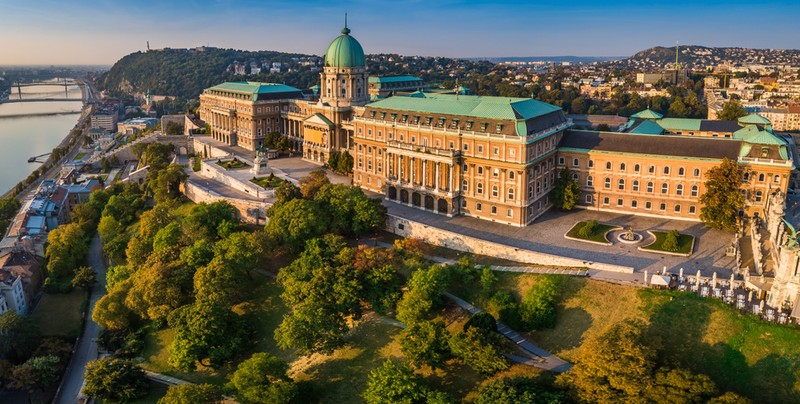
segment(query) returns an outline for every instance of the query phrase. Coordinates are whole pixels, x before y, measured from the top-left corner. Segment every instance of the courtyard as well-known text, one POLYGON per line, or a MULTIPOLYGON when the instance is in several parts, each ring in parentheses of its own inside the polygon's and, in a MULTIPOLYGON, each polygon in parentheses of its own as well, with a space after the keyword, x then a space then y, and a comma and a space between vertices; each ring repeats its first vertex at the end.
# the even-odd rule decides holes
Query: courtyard
POLYGON ((469 217, 448 217, 386 201, 389 213, 450 231, 518 248, 584 260, 633 267, 638 273, 647 270, 650 274, 661 271, 665 266, 670 273, 678 273, 681 267, 688 274, 695 274, 699 269, 703 276, 710 276, 716 271, 719 276, 729 277, 734 267, 735 258, 726 256, 726 247, 732 242, 733 234, 709 228, 699 222, 695 222, 609 213, 579 209, 569 212, 549 211, 527 227, 519 228, 469 217), (564 238, 564 236, 578 221, 596 220, 600 223, 621 227, 632 226, 635 231, 645 236, 644 240, 637 244, 627 244, 617 241, 615 237, 608 237, 613 245, 605 246, 564 238), (652 241, 652 237, 647 234, 648 230, 668 231, 673 229, 695 237, 694 253, 689 257, 684 257, 637 250, 652 241))

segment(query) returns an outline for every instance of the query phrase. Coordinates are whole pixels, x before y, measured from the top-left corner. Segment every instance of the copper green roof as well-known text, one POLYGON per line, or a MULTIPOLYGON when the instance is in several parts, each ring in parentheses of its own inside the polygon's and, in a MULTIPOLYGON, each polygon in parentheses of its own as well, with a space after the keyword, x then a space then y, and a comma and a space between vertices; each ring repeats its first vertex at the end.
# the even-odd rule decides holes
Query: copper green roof
POLYGON ((325 66, 334 67, 361 67, 365 66, 365 58, 363 49, 357 40, 349 35, 350 31, 346 26, 341 30, 342 34, 333 40, 327 49, 325 56, 325 66))
POLYGON ((788 160, 788 154, 785 141, 770 130, 761 129, 754 125, 749 125, 734 133, 734 139, 741 139, 746 143, 741 152, 740 156, 745 156, 749 154, 753 144, 764 145, 775 145, 779 146, 779 153, 782 159, 788 160))
POLYGON ((368 79, 370 83, 386 83, 407 82, 411 81, 420 82, 424 80, 413 76, 394 76, 374 77, 372 76, 368 79))
POLYGON ((631 115, 631 118, 652 119, 660 119, 664 116, 663 115, 654 111, 653 111, 649 108, 647 109, 639 112, 635 114, 631 115))
POLYGON ((770 125, 771 123, 769 120, 755 113, 739 118, 738 121, 741 124, 749 124, 766 125, 770 125))
POLYGON ((664 129, 657 123, 653 121, 649 120, 644 120, 627 133, 650 135, 659 135, 663 133, 664 129))
POLYGON ((680 130, 699 131, 701 126, 701 119, 683 118, 666 118, 655 121, 663 128, 671 131, 680 130))
POLYGON ((242 94, 250 96, 254 100, 258 99, 258 94, 272 94, 291 93, 292 96, 288 96, 285 98, 293 98, 293 96, 302 91, 294 87, 283 84, 273 83, 252 82, 248 81, 246 82, 225 82, 209 88, 205 91, 213 90, 230 92, 242 94))
POLYGON ((561 110, 561 108, 532 99, 520 98, 461 95, 433 93, 424 93, 419 91, 406 95, 399 95, 368 104, 368 107, 416 112, 426 114, 456 115, 479 118, 505 120, 525 120, 561 110))

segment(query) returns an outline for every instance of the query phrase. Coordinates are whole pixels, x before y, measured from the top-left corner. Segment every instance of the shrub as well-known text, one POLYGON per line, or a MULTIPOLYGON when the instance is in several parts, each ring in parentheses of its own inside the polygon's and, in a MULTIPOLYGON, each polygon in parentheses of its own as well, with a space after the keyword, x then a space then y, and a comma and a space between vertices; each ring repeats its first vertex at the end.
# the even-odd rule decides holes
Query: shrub
POLYGON ((540 281, 533 286, 525 297, 523 302, 520 306, 520 312, 523 328, 519 331, 528 331, 533 329, 550 328, 554 327, 556 322, 556 305, 558 297, 560 293, 560 279, 555 276, 543 276, 540 281))
POLYGON ((666 235, 664 240, 662 244, 662 249, 669 251, 678 251, 679 247, 679 243, 678 242, 680 234, 677 230, 670 230, 666 235))
POLYGON ((587 222, 586 223, 578 232, 578 236, 584 238, 588 238, 592 236, 595 232, 598 224, 596 220, 592 220, 587 222))
POLYGON ((485 312, 475 313, 464 325, 462 329, 466 332, 470 328, 474 327, 477 328, 483 332, 493 332, 497 330, 497 326, 495 318, 490 314, 485 312))

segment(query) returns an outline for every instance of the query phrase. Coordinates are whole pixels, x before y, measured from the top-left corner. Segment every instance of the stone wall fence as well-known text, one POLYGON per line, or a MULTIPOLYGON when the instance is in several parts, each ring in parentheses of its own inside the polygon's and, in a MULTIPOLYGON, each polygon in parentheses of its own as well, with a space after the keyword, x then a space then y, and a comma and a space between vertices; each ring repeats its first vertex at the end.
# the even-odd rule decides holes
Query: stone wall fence
POLYGON ((386 223, 386 230, 402 237, 419 239, 429 244, 469 253, 488 256, 525 263, 547 266, 574 267, 580 267, 595 270, 608 271, 624 273, 634 273, 633 267, 587 261, 538 252, 514 247, 508 245, 492 242, 442 229, 393 215, 388 215, 386 223))
POLYGON ((190 180, 181 185, 181 191, 191 200, 196 203, 213 203, 219 201, 226 201, 235 207, 239 214, 240 220, 250 223, 260 225, 265 224, 266 220, 265 211, 270 205, 269 203, 222 196, 195 183, 190 180))

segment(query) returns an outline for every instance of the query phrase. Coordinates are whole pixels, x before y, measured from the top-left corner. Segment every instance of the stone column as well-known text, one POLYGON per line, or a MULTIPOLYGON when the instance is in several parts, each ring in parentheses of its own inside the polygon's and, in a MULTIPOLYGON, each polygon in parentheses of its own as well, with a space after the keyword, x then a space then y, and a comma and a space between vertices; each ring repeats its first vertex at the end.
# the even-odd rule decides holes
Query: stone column
POLYGON ((427 171, 427 160, 423 160, 422 163, 422 185, 423 187, 427 187, 428 182, 427 171))
POLYGON ((447 190, 448 188, 448 192, 453 192, 453 184, 454 178, 453 165, 447 165, 447 168, 449 172, 449 180, 447 190))
POLYGON ((410 158, 410 162, 409 166, 410 170, 410 182, 413 186, 414 185, 415 175, 415 158, 411 157, 410 158))
POLYGON ((440 181, 440 163, 436 161, 435 166, 435 177, 434 186, 436 191, 439 191, 440 181))

